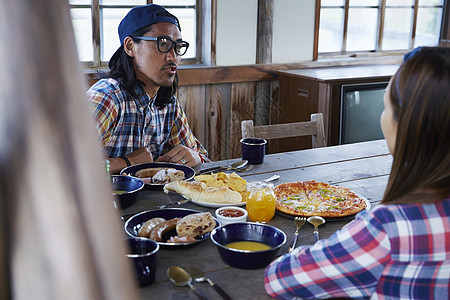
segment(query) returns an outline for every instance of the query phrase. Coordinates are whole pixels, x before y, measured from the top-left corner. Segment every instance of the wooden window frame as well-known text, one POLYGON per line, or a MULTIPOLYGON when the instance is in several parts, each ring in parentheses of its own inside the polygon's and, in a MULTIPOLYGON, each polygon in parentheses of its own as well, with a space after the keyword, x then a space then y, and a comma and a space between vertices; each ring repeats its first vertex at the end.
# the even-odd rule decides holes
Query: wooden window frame
MULTIPOLYGON (((378 8, 378 13, 377 38, 375 50, 363 51, 347 51, 346 49, 349 8, 349 0, 344 0, 344 6, 336 6, 344 9, 344 19, 342 41, 342 48, 340 52, 335 52, 319 53, 319 30, 320 20, 321 0, 316 0, 316 10, 314 36, 313 61, 317 61, 321 58, 340 57, 372 56, 376 56, 394 54, 404 53, 414 48, 417 23, 417 19, 419 8, 419 0, 414 0, 414 5, 401 7, 411 7, 413 11, 411 35, 409 38, 409 48, 402 50, 382 50, 383 33, 385 17, 386 4, 386 0, 380 0, 379 5, 365 6, 368 7, 374 7, 378 8)), ((441 31, 439 37, 439 45, 448 44, 448 34, 447 29, 450 25, 448 13, 449 9, 449 0, 444 0, 443 5, 420 5, 420 7, 442 7, 441 31)), ((388 6, 392 8, 397 6, 388 6)))
MULTIPOLYGON (((104 8, 123 8, 132 9, 136 5, 100 5, 100 0, 91 0, 91 5, 86 4, 82 5, 78 4, 69 4, 70 8, 87 8, 91 9, 92 36, 93 56, 93 60, 88 62, 83 62, 84 66, 88 68, 102 68, 107 67, 108 61, 101 61, 101 20, 100 11, 104 8)), ((202 26, 203 28, 202 19, 202 6, 203 8, 202 0, 196 0, 195 6, 196 14, 196 53, 194 58, 182 58, 181 64, 200 64, 202 61, 202 26)), ((180 8, 180 6, 174 6, 164 5, 165 8, 180 8)), ((154 0, 147 0, 145 4, 151 4, 154 0)), ((191 8, 191 5, 187 5, 183 8, 191 8)))

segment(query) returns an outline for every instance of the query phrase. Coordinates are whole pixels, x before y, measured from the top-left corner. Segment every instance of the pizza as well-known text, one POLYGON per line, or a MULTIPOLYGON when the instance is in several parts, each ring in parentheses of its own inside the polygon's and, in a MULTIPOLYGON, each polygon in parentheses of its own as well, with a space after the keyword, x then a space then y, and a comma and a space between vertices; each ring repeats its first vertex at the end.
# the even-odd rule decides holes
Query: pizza
POLYGON ((352 215, 365 209, 367 205, 366 200, 347 188, 335 186, 323 182, 313 181, 300 181, 281 184, 275 187, 274 191, 276 196, 276 209, 281 212, 295 216, 302 216, 307 217, 311 216, 332 217, 342 217, 352 215))

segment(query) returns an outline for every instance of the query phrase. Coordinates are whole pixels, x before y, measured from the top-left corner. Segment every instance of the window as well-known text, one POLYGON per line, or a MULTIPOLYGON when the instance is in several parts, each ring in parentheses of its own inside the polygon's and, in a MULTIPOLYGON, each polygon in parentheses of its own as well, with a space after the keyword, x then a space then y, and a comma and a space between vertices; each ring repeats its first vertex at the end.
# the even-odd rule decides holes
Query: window
POLYGON ((374 52, 404 50, 412 49, 418 46, 436 46, 439 42, 444 6, 444 0, 321 0, 320 10, 318 54, 334 53, 363 52, 374 52))
POLYGON ((79 58, 83 62, 90 66, 96 67, 105 66, 112 55, 120 45, 117 29, 121 20, 133 7, 153 3, 160 5, 164 7, 178 18, 181 24, 183 39, 189 42, 190 46, 183 58, 183 62, 188 62, 192 63, 198 60, 197 47, 196 41, 199 29, 196 10, 197 6, 197 0, 91 0, 69 0, 70 9, 79 58))

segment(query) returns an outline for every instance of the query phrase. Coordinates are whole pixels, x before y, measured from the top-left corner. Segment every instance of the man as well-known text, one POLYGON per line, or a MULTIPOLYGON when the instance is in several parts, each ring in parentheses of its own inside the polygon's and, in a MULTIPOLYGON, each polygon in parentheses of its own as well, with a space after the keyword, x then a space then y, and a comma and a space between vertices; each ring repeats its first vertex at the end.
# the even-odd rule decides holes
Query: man
POLYGON ((181 30, 178 19, 160 6, 152 4, 133 8, 122 20, 118 29, 121 45, 109 61, 110 72, 87 91, 97 124, 97 128, 105 154, 110 161, 110 172, 115 174, 128 165, 157 161, 183 164, 193 167, 203 162, 210 161, 207 156, 207 152, 191 131, 185 113, 174 95, 178 84, 177 68, 190 43, 181 40, 181 30))

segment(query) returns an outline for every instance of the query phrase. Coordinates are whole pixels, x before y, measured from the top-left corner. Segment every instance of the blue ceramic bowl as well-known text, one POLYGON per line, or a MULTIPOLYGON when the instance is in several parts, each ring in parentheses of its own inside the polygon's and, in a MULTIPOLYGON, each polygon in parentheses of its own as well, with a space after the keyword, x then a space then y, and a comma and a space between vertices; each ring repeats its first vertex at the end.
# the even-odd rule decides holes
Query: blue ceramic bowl
POLYGON ((216 246, 221 257, 224 262, 232 267, 244 269, 257 269, 265 267, 275 259, 279 249, 286 243, 286 234, 278 228, 269 225, 258 223, 234 223, 219 227, 214 229, 211 234, 211 239, 216 246), (268 245, 272 248, 268 250, 258 251, 240 250, 224 247, 229 243, 238 241, 254 241, 263 243, 268 245))
POLYGON ((123 209, 128 207, 135 203, 138 194, 140 190, 144 187, 144 183, 138 178, 133 177, 129 176, 119 175, 114 175, 110 177, 114 196, 119 200, 119 207, 123 209), (119 193, 114 193, 115 192, 121 192, 119 193))
MULTIPOLYGON (((180 208, 167 208, 165 209, 159 209, 144 211, 136 214, 132 216, 125 222, 124 227, 125 232, 131 237, 137 237, 139 230, 144 223, 148 220, 154 218, 159 217, 163 218, 167 220, 175 218, 182 218, 190 214, 201 213, 202 211, 180 208)), ((209 238, 211 233, 207 233, 197 238, 194 242, 184 243, 176 243, 158 242, 159 245, 165 248, 178 248, 195 245, 209 238)), ((171 237, 176 235, 176 230, 167 232, 163 237, 164 242, 171 237)), ((216 227, 220 226, 219 222, 215 217, 214 219, 216 222, 216 227)))
POLYGON ((134 266, 135 273, 137 281, 140 287, 149 285, 155 281, 155 277, 157 264, 157 259, 156 255, 159 250, 159 246, 158 243, 152 240, 141 238, 130 238, 125 239, 128 245, 128 251, 126 255, 132 262, 134 266))

